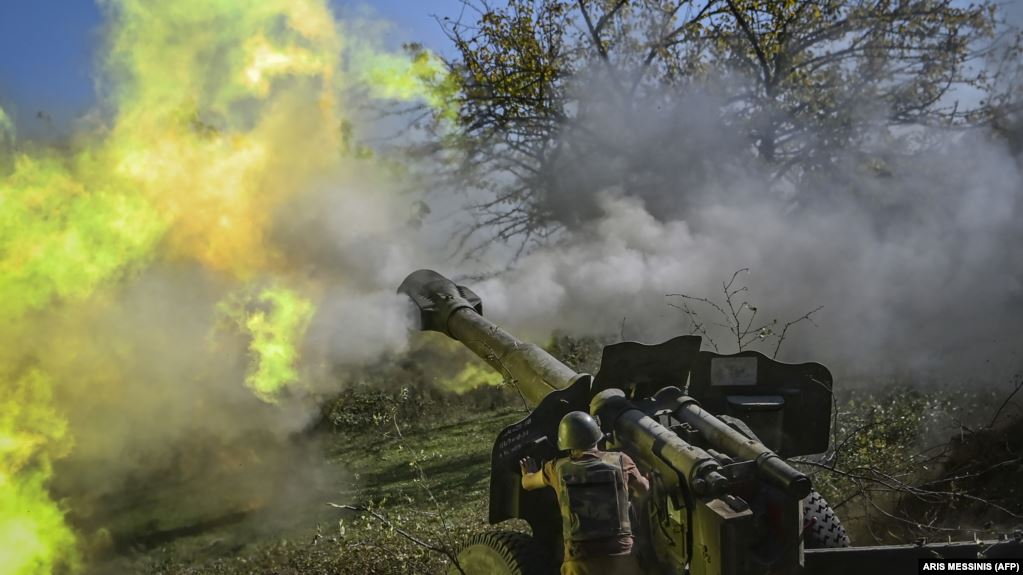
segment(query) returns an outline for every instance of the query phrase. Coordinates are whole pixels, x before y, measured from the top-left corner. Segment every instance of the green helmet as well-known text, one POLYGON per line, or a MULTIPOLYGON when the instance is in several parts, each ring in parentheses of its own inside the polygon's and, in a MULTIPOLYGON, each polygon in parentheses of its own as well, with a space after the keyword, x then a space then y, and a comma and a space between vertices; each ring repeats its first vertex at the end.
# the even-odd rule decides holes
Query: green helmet
POLYGON ((558 431, 558 447, 562 450, 568 450, 572 449, 583 450, 592 448, 603 438, 603 434, 593 417, 582 411, 574 411, 565 415, 561 420, 558 431))

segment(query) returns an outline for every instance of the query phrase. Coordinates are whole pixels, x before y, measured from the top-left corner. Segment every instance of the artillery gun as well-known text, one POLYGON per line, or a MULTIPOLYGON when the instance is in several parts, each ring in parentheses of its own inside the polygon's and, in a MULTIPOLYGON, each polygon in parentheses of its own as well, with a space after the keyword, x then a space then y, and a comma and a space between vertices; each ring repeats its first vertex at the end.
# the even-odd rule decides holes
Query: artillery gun
POLYGON ((852 548, 837 515, 813 489, 809 477, 789 465, 784 458, 823 453, 828 449, 832 406, 832 376, 818 363, 784 364, 752 350, 726 355, 701 350, 700 336, 681 336, 654 346, 629 341, 604 347, 599 374, 578 374, 532 343, 521 342, 482 316, 482 302, 474 292, 429 269, 411 273, 398 289, 418 307, 422 331, 437 331, 463 343, 507 379, 533 408, 528 416, 500 431, 492 448, 489 511, 491 525, 518 518, 528 522, 533 536, 509 530, 478 534, 459 552, 457 574, 535 575, 556 573, 561 560, 561 517, 553 489, 523 491, 518 461, 526 456, 545 461, 560 455, 554 443, 561 418, 570 411, 588 411, 597 418, 606 437, 605 449, 625 451, 651 480, 650 494, 632 508, 637 553, 646 573, 703 575, 820 574, 916 572, 918 558, 1023 557, 1021 540, 852 548))

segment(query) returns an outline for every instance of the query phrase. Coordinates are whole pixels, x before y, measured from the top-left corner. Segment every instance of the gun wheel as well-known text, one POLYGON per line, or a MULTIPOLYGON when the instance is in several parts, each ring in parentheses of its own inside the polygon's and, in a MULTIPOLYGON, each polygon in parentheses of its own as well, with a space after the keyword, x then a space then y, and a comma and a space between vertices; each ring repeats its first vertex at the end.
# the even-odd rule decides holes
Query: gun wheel
POLYGON ((851 542, 837 515, 827 501, 814 489, 803 501, 804 525, 808 525, 811 520, 816 519, 813 525, 807 528, 804 537, 804 547, 809 549, 849 547, 851 542))
POLYGON ((461 550, 457 557, 461 572, 453 564, 448 570, 448 575, 487 575, 544 575, 557 572, 550 567, 550 563, 532 537, 522 533, 506 531, 483 532, 474 535, 461 550))

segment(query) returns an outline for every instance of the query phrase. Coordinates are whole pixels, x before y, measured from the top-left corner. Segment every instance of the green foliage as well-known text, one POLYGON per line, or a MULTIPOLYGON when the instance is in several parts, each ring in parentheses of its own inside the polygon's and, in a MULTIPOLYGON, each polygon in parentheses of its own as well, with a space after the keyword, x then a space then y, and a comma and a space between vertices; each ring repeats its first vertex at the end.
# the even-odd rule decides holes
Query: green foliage
POLYGON ((490 369, 462 346, 438 337, 431 339, 421 337, 416 347, 400 358, 386 358, 356 370, 349 369, 341 376, 348 385, 337 394, 325 400, 322 407, 322 424, 335 431, 361 433, 383 423, 389 425, 396 419, 406 426, 428 425, 440 421, 463 418, 469 414, 522 406, 518 393, 507 385, 487 385, 485 381, 458 381, 458 387, 449 384, 464 371, 467 365, 480 366, 480 375, 489 375, 490 369))
MULTIPOLYGON (((918 439, 940 401, 914 390, 899 387, 883 391, 868 391, 854 395, 837 407, 839 411, 834 430, 836 444, 828 461, 829 465, 852 471, 876 469, 887 475, 903 477, 915 471, 920 462, 918 455, 918 439)), ((846 476, 826 473, 814 473, 814 484, 817 490, 836 505, 856 493, 862 483, 846 476)))
MULTIPOLYGON (((528 122, 562 114, 560 99, 565 97, 563 80, 574 72, 574 64, 562 49, 567 38, 571 7, 567 2, 554 1, 538 3, 526 0, 510 0, 505 6, 486 9, 479 17, 477 33, 469 37, 458 35, 453 40, 462 57, 457 69, 463 74, 464 102, 470 106, 483 105, 495 96, 508 95, 499 111, 506 122, 528 122)), ((461 121, 470 121, 479 110, 462 110, 461 121)))
POLYGON ((548 352, 574 370, 583 373, 596 374, 599 369, 604 346, 614 342, 605 337, 579 337, 562 334, 554 334, 546 348, 548 352))
MULTIPOLYGON (((831 503, 858 544, 904 542, 921 536, 969 538, 978 532, 995 538, 998 528, 1012 524, 1013 518, 991 506, 988 499, 975 499, 983 490, 965 483, 943 479, 963 473, 956 460, 975 457, 989 466, 1013 454, 986 457, 981 454, 991 448, 998 449, 1006 431, 987 427, 993 414, 1005 396, 1003 391, 987 387, 978 390, 970 386, 925 386, 894 382, 887 385, 874 384, 869 387, 844 391, 836 404, 836 414, 830 451, 820 458, 800 458, 816 489, 831 503), (971 442, 973 453, 965 453, 955 445, 974 435, 981 429, 984 442, 971 442), (981 513, 970 516, 949 510, 968 508, 982 509, 981 513)), ((1000 504, 1013 508, 1023 508, 1023 492, 1000 504)))

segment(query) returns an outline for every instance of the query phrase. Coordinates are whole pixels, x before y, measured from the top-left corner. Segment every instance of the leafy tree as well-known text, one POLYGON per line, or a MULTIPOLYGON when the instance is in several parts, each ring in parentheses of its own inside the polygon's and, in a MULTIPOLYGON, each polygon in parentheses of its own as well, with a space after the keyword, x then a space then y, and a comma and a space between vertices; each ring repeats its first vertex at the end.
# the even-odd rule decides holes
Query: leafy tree
POLYGON ((869 148, 879 129, 902 136, 918 126, 960 128, 992 122, 1010 101, 1012 90, 1005 78, 1019 72, 1019 33, 1003 24, 995 0, 982 0, 969 6, 955 0, 515 0, 497 5, 484 0, 467 0, 462 19, 444 22, 458 55, 448 63, 461 80, 458 145, 463 157, 460 176, 471 175, 491 192, 487 201, 474 205, 480 218, 472 231, 485 228, 499 240, 518 239, 523 247, 556 232, 566 221, 550 204, 559 184, 558 174, 580 154, 615 146, 615 142, 601 141, 591 127, 596 118, 642 106, 658 105, 698 87, 715 95, 717 120, 747 140, 730 159, 737 164, 754 161, 797 186, 808 178, 831 177, 836 157, 861 154, 864 165, 872 161, 869 148), (586 90, 598 89, 614 109, 594 105, 586 90), (571 150, 566 141, 590 138, 587 150, 571 150))

